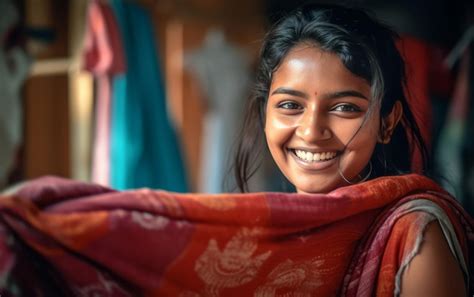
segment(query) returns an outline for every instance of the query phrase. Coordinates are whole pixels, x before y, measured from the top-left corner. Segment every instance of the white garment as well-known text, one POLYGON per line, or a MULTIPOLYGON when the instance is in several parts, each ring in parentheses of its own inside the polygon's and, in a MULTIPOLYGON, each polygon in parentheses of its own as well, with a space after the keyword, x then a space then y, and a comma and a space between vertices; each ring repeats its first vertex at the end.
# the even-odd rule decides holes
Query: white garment
POLYGON ((236 184, 231 179, 232 175, 229 171, 232 158, 232 149, 236 142, 238 132, 242 117, 244 104, 248 94, 250 71, 250 59, 245 51, 228 43, 222 31, 216 30, 209 30, 202 47, 186 55, 185 60, 186 66, 197 79, 206 96, 208 109, 204 119, 203 140, 202 145, 200 179, 198 192, 219 193, 225 190, 230 190, 236 184), (229 187, 224 187, 224 181, 228 177, 229 187))
MULTIPOLYGON (((20 47, 16 47, 7 51, 0 50, 0 144, 0 188, 4 185, 9 172, 12 168, 16 152, 21 142, 22 136, 22 107, 20 99, 20 89, 28 73, 30 62, 26 53, 20 47)), ((0 36, 4 36, 18 21, 18 13, 11 1, 3 0, 0 3, 0 11, 2 11, 2 18, 0 18, 0 36)))

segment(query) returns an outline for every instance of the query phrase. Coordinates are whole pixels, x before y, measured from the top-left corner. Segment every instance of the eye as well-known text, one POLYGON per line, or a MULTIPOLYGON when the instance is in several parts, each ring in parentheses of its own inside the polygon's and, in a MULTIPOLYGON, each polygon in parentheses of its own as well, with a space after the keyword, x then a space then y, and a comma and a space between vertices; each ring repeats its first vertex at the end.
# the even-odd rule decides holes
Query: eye
POLYGON ((286 101, 279 103, 277 106, 278 108, 292 110, 297 110, 302 109, 302 106, 299 104, 295 102, 291 101, 286 101))
POLYGON ((336 106, 331 110, 341 112, 353 112, 351 113, 361 112, 361 109, 358 107, 352 104, 340 104, 336 106))

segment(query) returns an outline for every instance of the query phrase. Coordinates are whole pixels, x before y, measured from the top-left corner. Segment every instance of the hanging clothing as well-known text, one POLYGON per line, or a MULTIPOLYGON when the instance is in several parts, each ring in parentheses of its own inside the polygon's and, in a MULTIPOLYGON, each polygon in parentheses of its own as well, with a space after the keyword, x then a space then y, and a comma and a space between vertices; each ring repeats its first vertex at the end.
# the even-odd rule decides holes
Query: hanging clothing
MULTIPOLYGON (((405 63, 405 68, 407 83, 405 93, 418 126, 424 140, 429 148, 431 139, 431 133, 432 113, 429 94, 429 50, 429 46, 424 42, 418 39, 408 36, 404 36, 397 42, 397 46, 402 56, 405 63)), ((413 156, 413 170, 420 173, 422 169, 422 163, 421 152, 417 150, 413 156)))
POLYGON ((130 1, 116 0, 109 1, 118 22, 125 51, 127 71, 113 79, 112 94, 112 120, 110 145, 111 153, 111 178, 110 183, 114 188, 125 189, 144 187, 159 188, 174 191, 183 192, 187 190, 187 182, 180 147, 173 128, 168 117, 163 80, 155 46, 156 39, 152 30, 153 26, 147 13, 140 7, 130 1))
POLYGON ((199 83, 205 94, 206 105, 208 109, 204 116, 203 133, 202 137, 200 178, 198 192, 213 193, 229 192, 236 184, 229 175, 232 158, 232 148, 238 135, 244 103, 249 90, 250 64, 248 56, 244 50, 234 46, 226 41, 224 33, 219 30, 213 29, 208 31, 202 47, 186 54, 186 66, 199 83))
POLYGON ((92 169, 91 180, 102 185, 110 185, 110 141, 111 107, 111 82, 113 77, 125 71, 125 61, 120 34, 115 18, 111 9, 107 4, 99 0, 93 0, 89 2, 83 52, 84 69, 93 73, 97 82, 96 102, 95 125, 95 130, 92 161, 92 169))
MULTIPOLYGON (((468 202, 463 194, 462 178, 462 173, 463 163, 462 156, 463 138, 465 134, 465 124, 467 120, 467 115, 469 108, 469 63, 470 57, 466 53, 461 62, 455 86, 447 116, 446 122, 440 134, 439 144, 435 158, 436 163, 440 171, 446 179, 442 184, 447 189, 452 193, 466 206, 468 202)), ((473 138, 470 134, 467 138, 473 138)))
MULTIPOLYGON (((29 70, 31 61, 26 52, 20 46, 12 45, 2 44, 0 51, 0 153, 0 189, 6 185, 8 177, 15 164, 15 160, 23 138, 23 110, 20 93, 22 85, 27 77, 29 70)), ((2 20, 0 23, 0 37, 3 42, 8 39, 7 35, 16 25, 19 20, 19 13, 12 0, 8 0, 0 2, 0 8, 2 12, 2 20)))
POLYGON ((429 179, 412 173, 412 175, 384 177, 337 189, 327 194, 306 195, 275 193, 229 194, 180 194, 161 191, 140 190, 119 192, 97 185, 49 177, 27 183, 0 198, 0 276, 3 292, 11 292, 13 296, 33 296, 43 291, 44 295, 89 296, 93 292, 102 296, 272 296, 292 293, 303 296, 399 296, 403 272, 423 243, 424 231, 430 222, 437 221, 442 229, 453 256, 458 262, 470 289, 474 288, 472 273, 474 266, 474 222, 446 192, 429 179))
MULTIPOLYGON (((428 43, 420 39, 405 35, 397 42, 397 46, 405 63, 405 70, 407 82, 405 93, 416 121, 420 129, 421 134, 429 151, 433 151, 433 145, 437 145, 440 129, 446 115, 446 110, 440 110, 436 104, 446 105, 453 89, 454 83, 450 69, 445 65, 444 60, 447 53, 442 48, 428 43)), ((421 155, 419 151, 414 151, 413 170, 420 173, 421 167, 421 155)))
POLYGON ((465 207, 471 215, 474 215, 474 138, 473 140, 474 132, 474 46, 470 45, 467 50, 467 54, 469 57, 467 64, 467 80, 466 105, 467 104, 464 131, 462 136, 461 153, 461 189, 465 207))
MULTIPOLYGON (((430 74, 430 86, 431 92, 430 96, 433 114, 433 120, 431 132, 432 140, 431 160, 433 164, 435 172, 442 172, 439 168, 436 158, 439 148, 441 144, 440 139, 441 133, 446 124, 449 108, 452 101, 452 97, 455 85, 453 72, 445 62, 446 58, 449 54, 446 49, 438 48, 434 48, 431 53, 430 74)), ((440 163, 446 163, 444 160, 440 163)), ((460 196, 453 195, 458 198, 460 196)))

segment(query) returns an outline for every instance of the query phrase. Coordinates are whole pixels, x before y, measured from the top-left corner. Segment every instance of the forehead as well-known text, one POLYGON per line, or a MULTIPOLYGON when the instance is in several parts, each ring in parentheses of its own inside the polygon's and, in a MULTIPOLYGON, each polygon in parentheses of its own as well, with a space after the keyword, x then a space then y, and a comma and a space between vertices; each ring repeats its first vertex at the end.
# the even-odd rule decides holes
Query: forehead
POLYGON ((305 88, 309 86, 323 90, 326 89, 354 89, 361 91, 368 95, 370 94, 370 86, 366 80, 354 74, 346 68, 339 57, 333 53, 324 51, 314 45, 305 43, 296 46, 289 51, 273 75, 271 88, 279 87, 283 85, 290 87, 305 88))

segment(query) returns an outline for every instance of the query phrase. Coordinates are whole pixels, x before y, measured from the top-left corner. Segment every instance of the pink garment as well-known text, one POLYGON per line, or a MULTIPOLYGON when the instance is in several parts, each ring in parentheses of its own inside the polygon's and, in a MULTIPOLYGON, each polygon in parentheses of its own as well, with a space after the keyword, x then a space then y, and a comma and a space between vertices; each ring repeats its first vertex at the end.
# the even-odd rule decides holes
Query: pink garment
POLYGON ((96 119, 95 134, 92 165, 92 181, 105 185, 109 185, 110 167, 110 146, 111 100, 112 96, 111 91, 111 77, 117 74, 125 72, 125 65, 124 52, 121 43, 119 29, 112 11, 108 5, 98 0, 92 0, 89 5, 87 19, 87 27, 84 44, 84 68, 94 74, 97 80, 96 107, 96 119))
POLYGON ((395 297, 400 296, 401 276, 421 247, 427 225, 437 220, 471 290, 474 286, 472 274, 474 245, 473 220, 450 195, 426 177, 413 174, 383 177, 346 187, 341 187, 329 193, 308 195, 280 193, 216 194, 183 194, 145 189, 118 192, 99 185, 47 177, 22 184, 7 195, 0 195, 0 280, 0 295, 5 296, 105 296, 113 297, 136 296, 224 297, 241 296, 395 297))

